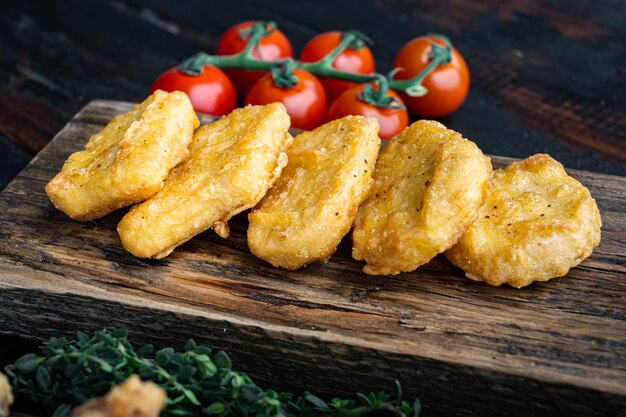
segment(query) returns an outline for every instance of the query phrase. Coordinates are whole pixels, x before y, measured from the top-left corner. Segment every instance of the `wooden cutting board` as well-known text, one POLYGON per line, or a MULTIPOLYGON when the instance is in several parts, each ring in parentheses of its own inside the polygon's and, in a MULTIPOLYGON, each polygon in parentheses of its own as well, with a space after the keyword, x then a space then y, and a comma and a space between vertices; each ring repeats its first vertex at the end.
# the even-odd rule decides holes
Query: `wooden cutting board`
MULTIPOLYGON (((307 388, 322 394, 352 394, 357 391, 394 390, 393 379, 400 379, 408 397, 420 397, 428 415, 455 416, 517 415, 625 415, 626 398, 626 178, 572 171, 597 199, 604 221, 602 245, 568 276, 522 289, 491 287, 465 279, 461 272, 441 256, 414 272, 392 277, 370 277, 361 272, 362 264, 351 259, 349 239, 345 239, 329 263, 317 263, 293 272, 276 269, 249 254, 245 238, 247 222, 245 213, 231 220, 231 238, 224 240, 207 230, 161 261, 135 259, 121 248, 115 228, 124 211, 87 224, 73 221, 52 207, 43 189, 70 153, 82 148, 88 137, 102 128, 112 116, 129 110, 131 103, 94 100, 80 112, 0 195, 0 333, 38 339, 104 328, 127 327, 135 341, 179 346, 189 337, 229 352, 237 365, 266 386, 297 391, 307 388)), ((492 157, 496 167, 511 162, 508 158, 492 157)))

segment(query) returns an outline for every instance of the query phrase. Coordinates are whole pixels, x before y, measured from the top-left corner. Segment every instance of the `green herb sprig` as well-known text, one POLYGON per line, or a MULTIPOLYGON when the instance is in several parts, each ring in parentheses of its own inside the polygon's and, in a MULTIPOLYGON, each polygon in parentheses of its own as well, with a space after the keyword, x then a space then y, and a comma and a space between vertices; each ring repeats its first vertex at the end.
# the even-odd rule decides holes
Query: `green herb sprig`
POLYGON ((122 382, 135 373, 145 380, 152 380, 167 392, 168 400, 161 416, 169 416, 262 417, 319 417, 323 416, 354 417, 364 416, 374 412, 403 417, 418 417, 420 410, 419 399, 412 404, 403 400, 400 384, 396 382, 397 388, 395 398, 384 392, 357 395, 354 399, 334 398, 328 402, 308 392, 301 396, 260 388, 246 373, 234 371, 229 356, 221 350, 212 355, 211 349, 189 340, 181 353, 169 347, 155 352, 151 344, 135 350, 128 340, 126 329, 111 331, 100 331, 91 336, 79 331, 76 339, 52 338, 41 346, 41 356, 31 353, 24 355, 6 369, 12 380, 14 392, 18 399, 26 397, 33 403, 41 404, 54 412, 52 417, 65 417, 73 407, 91 398, 103 395, 113 386, 122 382))

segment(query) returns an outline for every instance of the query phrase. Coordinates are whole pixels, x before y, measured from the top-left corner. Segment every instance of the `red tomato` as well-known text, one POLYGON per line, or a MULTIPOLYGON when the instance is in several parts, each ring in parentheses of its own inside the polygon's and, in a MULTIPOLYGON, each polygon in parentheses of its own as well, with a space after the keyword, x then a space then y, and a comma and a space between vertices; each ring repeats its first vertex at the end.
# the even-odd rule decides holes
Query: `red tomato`
POLYGON ((187 94, 194 108, 198 112, 219 116, 230 113, 236 107, 236 96, 235 89, 232 83, 222 70, 213 66, 205 65, 201 74, 197 75, 189 75, 179 70, 175 67, 161 74, 154 83, 151 88, 151 92, 160 89, 166 91, 182 91, 187 94))
POLYGON ((291 125, 293 127, 305 130, 311 130, 319 126, 323 121, 327 105, 327 102, 324 90, 318 79, 308 72, 300 69, 294 69, 293 71, 298 80, 297 84, 291 88, 284 88, 274 85, 272 75, 268 74, 255 83, 249 92, 245 100, 246 105, 252 104, 257 105, 268 104, 274 102, 280 102, 284 104, 291 119, 291 125))
MULTIPOLYGON (((282 32, 277 29, 272 33, 259 41, 259 47, 252 50, 252 57, 266 61, 277 60, 283 58, 293 57, 293 53, 291 45, 289 41, 282 32), (259 56, 259 48, 261 52, 261 56, 259 56)), ((251 27, 257 21, 247 21, 238 24, 230 28, 223 34, 218 43, 217 50, 217 55, 233 55, 238 53, 245 49, 247 42, 240 36, 240 31, 251 27)), ((261 71, 237 70, 226 70, 226 72, 233 82, 240 97, 245 97, 247 93, 254 83, 268 73, 261 71)))
MULTIPOLYGON (((445 116, 455 111, 464 101, 468 92, 470 79, 467 66, 463 58, 456 49, 452 48, 452 59, 450 63, 438 67, 428 74, 424 80, 423 84, 428 90, 427 94, 421 97, 413 97, 403 94, 401 95, 411 112, 424 117, 437 118, 445 116)), ((399 52, 395 58, 393 65, 394 69, 400 67, 404 69, 398 72, 395 78, 400 80, 414 77, 428 65, 432 42, 445 46, 444 41, 435 36, 423 36, 408 42, 399 52)))
MULTIPOLYGON (((380 126, 379 134, 380 138, 387 140, 398 134, 408 126, 409 119, 406 108, 382 108, 366 102, 359 98, 358 96, 363 90, 366 84, 361 85, 357 85, 343 93, 335 99, 329 108, 326 119, 328 121, 344 117, 348 115, 358 115, 377 118, 380 126)), ((391 90, 387 90, 387 96, 395 98, 400 104, 404 105, 398 94, 391 90)), ((377 90, 377 86, 372 87, 377 90)))
MULTIPOLYGON (((346 48, 336 57, 332 64, 334 68, 347 72, 362 74, 372 74, 375 70, 375 63, 371 51, 366 44, 359 49, 346 48)), ((337 47, 341 40, 342 32, 334 31, 336 32, 326 32, 316 36, 307 43, 301 53, 300 58, 301 62, 315 62, 320 60, 337 47)), ((329 103, 342 93, 355 85, 356 83, 328 78, 320 78, 320 81, 324 87, 329 103)))

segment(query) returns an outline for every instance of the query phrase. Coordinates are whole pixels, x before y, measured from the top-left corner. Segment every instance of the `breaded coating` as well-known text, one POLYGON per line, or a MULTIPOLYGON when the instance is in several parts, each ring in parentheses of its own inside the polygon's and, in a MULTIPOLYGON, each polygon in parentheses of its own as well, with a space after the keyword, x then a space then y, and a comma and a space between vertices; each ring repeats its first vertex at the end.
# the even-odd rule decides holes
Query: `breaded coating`
POLYGON ((4 374, 0 373, 0 417, 9 417, 9 409, 14 400, 10 383, 9 383, 8 379, 4 374))
POLYGON ((310 132, 305 132, 297 136, 288 151, 289 162, 281 177, 258 206, 249 215, 248 244, 252 253, 275 266, 293 270, 317 260, 328 259, 336 249, 341 240, 349 231, 360 203, 367 197, 371 188, 371 179, 380 145, 378 134, 379 125, 376 119, 357 116, 349 116, 325 124, 310 132))
POLYGON ((515 162, 503 169, 494 172, 487 200, 480 210, 478 219, 467 231, 457 244, 445 253, 448 259, 463 270, 468 278, 496 286, 507 284, 518 288, 528 285, 534 281, 544 281, 567 274, 568 270, 590 255, 600 242, 601 217, 597 206, 588 189, 566 173, 561 164, 546 154, 537 154, 525 160, 515 162))
POLYGON ((158 89, 154 94, 125 114, 114 117, 103 130, 91 137, 83 150, 72 154, 65 163, 61 171, 46 185, 46 192, 55 206, 73 219, 83 221, 94 220, 120 208, 146 200, 159 191, 170 170, 188 156, 188 147, 192 139, 193 133, 199 122, 187 95, 181 92, 168 93, 158 89))
POLYGON ((73 410, 70 417, 159 417, 161 410, 165 407, 167 397, 165 391, 160 387, 150 381, 142 382, 137 375, 131 375, 126 381, 119 385, 112 388, 105 396, 95 399, 90 400, 73 410))
POLYGON ((359 209, 354 225, 353 240, 353 258, 367 262, 363 272, 374 275, 391 275, 414 270, 453 245, 477 216, 477 211, 485 199, 491 167, 490 159, 482 154, 476 145, 459 134, 434 121, 417 121, 391 140, 379 156, 374 177, 374 185, 371 195, 359 209))
POLYGON ((236 214, 256 205, 279 176, 287 161, 286 150, 293 140, 288 131, 291 121, 282 103, 273 103, 263 106, 250 106, 235 110, 226 117, 197 129, 190 148, 191 157, 171 172, 161 192, 142 204, 133 207, 118 225, 117 229, 124 247, 135 256, 145 258, 163 258, 172 252, 174 248, 200 233, 212 227, 221 237, 228 238, 229 230, 226 222, 236 214))

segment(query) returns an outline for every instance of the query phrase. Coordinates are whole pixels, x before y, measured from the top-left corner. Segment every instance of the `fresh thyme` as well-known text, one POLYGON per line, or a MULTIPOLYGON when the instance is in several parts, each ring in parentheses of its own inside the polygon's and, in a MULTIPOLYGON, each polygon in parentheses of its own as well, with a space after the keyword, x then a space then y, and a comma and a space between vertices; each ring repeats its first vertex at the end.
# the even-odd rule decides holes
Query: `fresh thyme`
POLYGON ((254 416, 307 417, 335 416, 340 417, 360 417, 374 412, 401 417, 418 417, 420 410, 419 399, 412 404, 402 399, 400 384, 396 382, 397 390, 395 397, 383 392, 357 395, 354 399, 334 398, 328 402, 308 392, 301 396, 261 388, 245 373, 233 370, 230 358, 223 350, 212 354, 211 349, 189 340, 181 353, 169 347, 155 352, 151 344, 135 350, 128 340, 126 330, 100 331, 91 336, 79 331, 76 339, 52 338, 41 346, 41 356, 30 352, 5 369, 12 378, 13 388, 18 400, 26 398, 53 411, 53 417, 65 417, 73 407, 91 398, 103 395, 113 386, 123 382, 132 374, 138 374, 143 380, 152 380, 167 392, 168 400, 161 416, 183 416, 250 417, 254 416))

